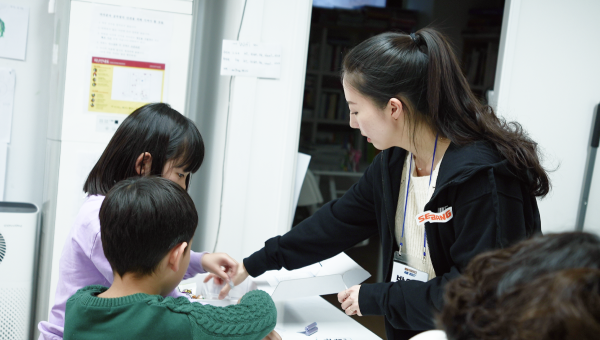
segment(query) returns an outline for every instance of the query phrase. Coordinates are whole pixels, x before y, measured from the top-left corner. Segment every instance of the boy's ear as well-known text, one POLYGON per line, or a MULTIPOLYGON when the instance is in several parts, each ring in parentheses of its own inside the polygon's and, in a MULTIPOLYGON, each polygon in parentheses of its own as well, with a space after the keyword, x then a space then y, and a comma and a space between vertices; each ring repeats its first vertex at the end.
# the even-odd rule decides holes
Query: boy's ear
POLYGON ((148 152, 144 152, 140 154, 136 160, 135 167, 137 174, 142 176, 146 175, 150 173, 152 161, 152 157, 150 153, 148 152))
POLYGON ((183 258, 186 248, 189 244, 187 242, 183 242, 173 248, 169 253, 168 267, 174 271, 177 272, 181 263, 181 259, 183 258))

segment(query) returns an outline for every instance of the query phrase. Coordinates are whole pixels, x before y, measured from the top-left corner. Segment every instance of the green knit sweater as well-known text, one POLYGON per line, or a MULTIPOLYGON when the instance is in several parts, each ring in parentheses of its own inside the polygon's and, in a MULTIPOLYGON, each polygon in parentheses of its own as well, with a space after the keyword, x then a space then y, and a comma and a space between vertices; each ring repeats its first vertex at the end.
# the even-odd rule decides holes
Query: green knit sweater
POLYGON ((184 297, 174 298, 140 293, 118 298, 101 298, 96 296, 109 288, 96 285, 82 288, 67 301, 65 317, 64 340, 75 339, 95 340, 116 339, 246 339, 262 339, 275 328, 277 312, 271 297, 263 291, 257 290, 249 292, 243 296, 239 304, 225 307, 218 307, 191 302, 184 297))

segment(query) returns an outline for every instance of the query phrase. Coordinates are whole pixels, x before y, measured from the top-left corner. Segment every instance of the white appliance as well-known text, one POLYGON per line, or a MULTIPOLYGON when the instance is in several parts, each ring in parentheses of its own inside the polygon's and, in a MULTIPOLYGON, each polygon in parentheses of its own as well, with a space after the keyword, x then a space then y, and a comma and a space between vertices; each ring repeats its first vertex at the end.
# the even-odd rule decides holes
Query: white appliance
POLYGON ((39 243, 39 209, 32 203, 0 202, 0 336, 1 340, 8 340, 29 339, 32 331, 34 289, 34 284, 36 280, 37 264, 37 251, 39 243))

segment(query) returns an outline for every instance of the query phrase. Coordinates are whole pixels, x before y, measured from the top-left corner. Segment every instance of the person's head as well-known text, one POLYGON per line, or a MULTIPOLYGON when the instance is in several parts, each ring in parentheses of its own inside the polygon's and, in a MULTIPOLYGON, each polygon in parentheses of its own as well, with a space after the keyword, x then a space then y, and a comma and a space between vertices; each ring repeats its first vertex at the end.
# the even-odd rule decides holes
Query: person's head
POLYGON ((549 179, 539 160, 536 143, 527 137, 518 123, 508 123, 497 117, 489 106, 483 104, 472 92, 455 55, 446 37, 435 29, 424 28, 412 34, 385 33, 369 38, 350 50, 343 60, 341 76, 346 98, 349 104, 351 127, 360 129, 362 134, 370 138, 375 147, 382 150, 394 146, 406 149, 417 148, 416 139, 427 131, 445 138, 458 145, 463 145, 478 141, 490 141, 517 171, 518 175, 529 184, 531 192, 537 196, 543 196, 549 191, 549 179))
POLYGON ((600 331, 600 237, 586 233, 564 233, 536 237, 519 243, 513 247, 488 252, 475 257, 466 268, 462 276, 448 283, 446 287, 444 308, 438 318, 438 325, 446 331, 449 340, 486 339, 596 339, 600 331))
POLYGON ((194 203, 185 190, 172 181, 159 177, 147 176, 126 179, 117 183, 107 194, 102 204, 99 214, 101 229, 101 237, 104 253, 113 270, 114 274, 119 276, 132 275, 137 279, 155 275, 163 285, 161 295, 169 294, 183 278, 190 260, 190 246, 198 221, 198 217, 194 203))
POLYGON ((91 171, 84 185, 83 191, 91 195, 104 195, 119 181, 134 176, 158 175, 170 179, 186 189, 190 180, 190 174, 196 172, 200 167, 204 158, 204 144, 201 136, 195 124, 165 103, 154 103, 145 105, 137 109, 123 121, 108 144, 100 158, 91 171))

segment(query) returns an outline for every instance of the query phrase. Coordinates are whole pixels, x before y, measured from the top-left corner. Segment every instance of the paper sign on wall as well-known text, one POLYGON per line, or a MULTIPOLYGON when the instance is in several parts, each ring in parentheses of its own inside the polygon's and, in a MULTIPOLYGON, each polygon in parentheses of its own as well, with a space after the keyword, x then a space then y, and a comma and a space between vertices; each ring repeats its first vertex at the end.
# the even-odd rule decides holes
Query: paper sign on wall
POLYGON ((223 40, 223 46, 221 64, 221 75, 243 76, 280 79, 281 65, 281 45, 261 43, 251 43, 228 40, 223 40))
POLYGON ((21 6, 0 4, 0 57, 22 60, 25 60, 28 30, 29 8, 21 6))
POLYGON ((154 11, 120 7, 98 5, 93 8, 91 27, 90 63, 86 71, 89 89, 87 101, 87 111, 97 113, 129 114, 146 103, 167 101, 167 97, 170 42, 172 35, 172 23, 168 15, 154 11))

